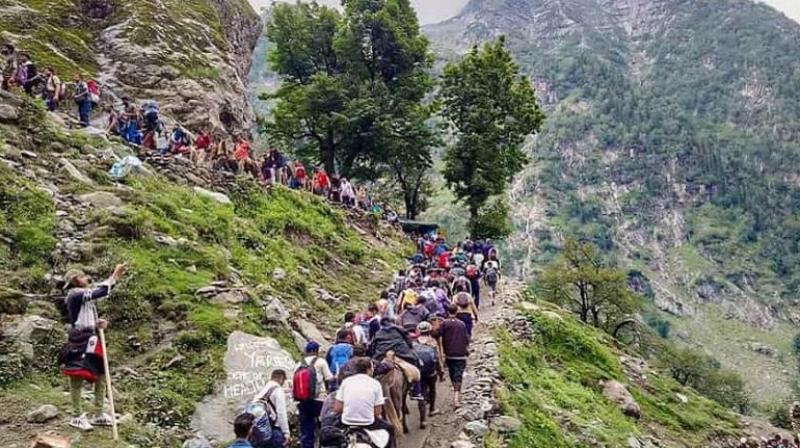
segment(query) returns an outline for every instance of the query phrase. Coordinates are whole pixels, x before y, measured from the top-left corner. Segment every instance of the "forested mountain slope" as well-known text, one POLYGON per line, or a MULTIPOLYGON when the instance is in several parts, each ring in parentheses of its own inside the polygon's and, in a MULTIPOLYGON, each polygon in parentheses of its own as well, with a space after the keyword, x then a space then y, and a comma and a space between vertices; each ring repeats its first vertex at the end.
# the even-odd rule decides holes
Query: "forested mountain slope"
POLYGON ((518 61, 536 81, 537 92, 549 111, 546 126, 529 147, 535 162, 518 178, 512 192, 517 233, 508 243, 517 273, 526 275, 537 270, 557 253, 563 237, 569 234, 594 241, 628 271, 631 283, 668 317, 672 335, 697 345, 750 378, 758 402, 787 395, 794 371, 791 339, 796 331, 792 322, 800 322, 799 296, 800 180, 798 169, 800 122, 800 26, 769 7, 742 0, 474 0, 455 18, 426 30, 444 59, 457 55, 473 44, 504 34, 518 61))

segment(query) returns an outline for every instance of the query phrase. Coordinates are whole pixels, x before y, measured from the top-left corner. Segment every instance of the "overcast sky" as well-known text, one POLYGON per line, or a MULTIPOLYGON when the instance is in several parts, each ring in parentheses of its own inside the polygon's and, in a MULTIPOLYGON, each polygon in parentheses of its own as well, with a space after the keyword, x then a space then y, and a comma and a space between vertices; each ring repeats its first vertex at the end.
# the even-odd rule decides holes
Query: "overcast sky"
MULTIPOLYGON (((421 23, 426 24, 438 22, 454 16, 468 0, 412 0, 413 5, 416 7, 421 23)), ((800 22, 800 0, 762 0, 765 2, 782 11, 787 15, 800 22)), ((267 6, 272 3, 272 0, 249 0, 257 10, 263 6, 267 6)), ((338 6, 341 2, 338 0, 317 0, 321 3, 338 6)))

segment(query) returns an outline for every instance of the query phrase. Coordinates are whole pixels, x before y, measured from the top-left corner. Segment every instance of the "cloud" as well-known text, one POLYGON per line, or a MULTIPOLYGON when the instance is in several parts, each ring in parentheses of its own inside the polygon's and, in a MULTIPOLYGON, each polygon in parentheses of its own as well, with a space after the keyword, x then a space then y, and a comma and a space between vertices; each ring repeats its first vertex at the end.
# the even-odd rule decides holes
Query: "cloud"
POLYGON ((789 17, 796 21, 800 22, 800 1, 796 0, 763 0, 764 3, 766 3, 783 12, 789 17))
MULTIPOLYGON (((457 14, 468 0, 411 0, 413 5, 417 11, 421 23, 424 24, 434 23, 445 20, 457 14)), ((272 4, 273 0, 249 0, 256 10, 272 4)), ((340 6, 340 0, 318 0, 319 3, 331 6, 340 6)), ((288 2, 293 0, 284 0, 288 2)))

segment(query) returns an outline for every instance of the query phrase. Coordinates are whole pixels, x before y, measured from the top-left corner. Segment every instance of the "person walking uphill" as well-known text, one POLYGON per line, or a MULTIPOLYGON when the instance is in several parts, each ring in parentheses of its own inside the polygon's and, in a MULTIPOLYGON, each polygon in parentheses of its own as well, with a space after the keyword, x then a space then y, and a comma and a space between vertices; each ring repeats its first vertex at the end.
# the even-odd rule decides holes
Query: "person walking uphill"
POLYGON ((314 341, 309 341, 305 348, 305 355, 295 370, 293 381, 293 395, 298 404, 298 408, 300 420, 300 440, 301 448, 314 448, 316 435, 316 428, 326 396, 327 385, 334 378, 325 359, 319 356, 320 345, 314 341))
POLYGON ((90 123, 90 118, 92 107, 92 102, 88 85, 84 79, 83 74, 77 74, 74 78, 75 88, 74 99, 78 107, 79 121, 79 125, 82 127, 88 127, 90 123))
POLYGON ((63 367, 62 372, 70 378, 70 391, 74 417, 69 424, 81 430, 90 430, 95 426, 111 426, 113 417, 103 412, 105 388, 105 373, 103 363, 104 356, 98 335, 98 330, 107 328, 107 321, 97 318, 96 302, 108 296, 116 283, 121 279, 127 268, 125 264, 119 264, 107 280, 99 284, 91 286, 89 276, 78 270, 70 270, 65 277, 65 288, 70 288, 64 302, 70 326, 68 341, 59 354, 59 362, 63 367), (84 381, 94 382, 94 418, 90 421, 82 410, 81 396, 84 381))
POLYGON ((447 307, 448 317, 440 325, 439 331, 446 364, 454 392, 454 407, 460 407, 460 400, 461 388, 463 381, 463 376, 467 366, 467 361, 469 354, 469 348, 470 338, 468 334, 466 326, 456 315, 458 308, 454 303, 447 307))

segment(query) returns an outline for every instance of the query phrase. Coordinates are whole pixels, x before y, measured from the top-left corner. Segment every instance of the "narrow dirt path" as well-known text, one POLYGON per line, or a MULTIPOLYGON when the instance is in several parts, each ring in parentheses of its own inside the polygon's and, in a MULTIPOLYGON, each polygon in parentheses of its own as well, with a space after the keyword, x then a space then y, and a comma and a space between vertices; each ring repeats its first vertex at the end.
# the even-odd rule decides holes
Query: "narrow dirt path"
POLYGON ((439 414, 428 418, 426 429, 419 429, 419 415, 416 403, 409 400, 410 413, 408 417, 408 425, 410 432, 398 441, 398 448, 450 448, 452 442, 458 440, 465 423, 480 418, 492 409, 492 401, 489 396, 493 397, 495 385, 500 379, 496 366, 496 346, 493 335, 494 324, 501 315, 510 308, 518 296, 519 285, 504 281, 499 291, 496 306, 490 306, 486 297, 480 309, 480 320, 474 330, 471 346, 471 353, 462 388, 462 407, 458 410, 453 408, 453 392, 449 379, 445 374, 445 381, 438 383, 436 404, 439 414))

